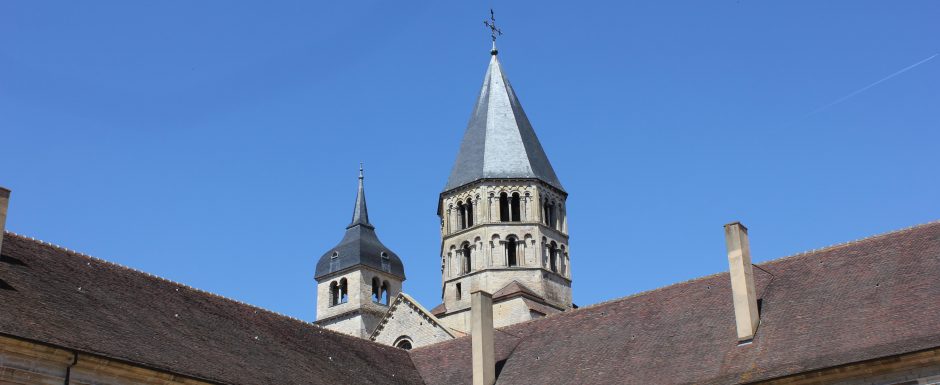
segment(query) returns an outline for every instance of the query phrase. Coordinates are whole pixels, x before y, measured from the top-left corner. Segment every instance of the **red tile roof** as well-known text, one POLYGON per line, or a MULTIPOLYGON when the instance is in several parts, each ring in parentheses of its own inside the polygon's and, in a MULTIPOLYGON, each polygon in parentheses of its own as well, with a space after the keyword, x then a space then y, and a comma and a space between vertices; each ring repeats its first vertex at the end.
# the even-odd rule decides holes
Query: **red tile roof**
MULTIPOLYGON (((499 384, 536 383, 594 384, 621 383, 650 384, 730 384, 762 380, 940 346, 940 253, 940 223, 933 223, 760 264, 755 273, 761 305, 761 323, 752 344, 737 346, 730 283, 726 272, 500 329, 496 335, 499 384)), ((412 350, 412 359, 427 384, 454 384, 471 382, 470 338, 462 338, 412 350)))
POLYGON ((140 272, 23 237, 7 233, 3 243, 0 279, 12 288, 0 290, 0 333, 137 364, 143 366, 213 382, 237 384, 418 384, 422 382, 405 351, 322 329, 312 324, 277 314, 140 272))
MULTIPOLYGON (((500 384, 557 383, 729 384, 756 381, 940 346, 940 223, 933 223, 760 264, 755 272, 761 307, 761 323, 752 344, 737 346, 729 284, 726 272, 496 330, 496 350, 500 384)), ((471 383, 470 338, 464 337, 407 352, 321 329, 316 326, 123 267, 8 233, 3 244, 3 260, 0 264, 0 333, 130 362, 186 376, 222 383, 252 384, 407 383, 448 384, 471 383)))

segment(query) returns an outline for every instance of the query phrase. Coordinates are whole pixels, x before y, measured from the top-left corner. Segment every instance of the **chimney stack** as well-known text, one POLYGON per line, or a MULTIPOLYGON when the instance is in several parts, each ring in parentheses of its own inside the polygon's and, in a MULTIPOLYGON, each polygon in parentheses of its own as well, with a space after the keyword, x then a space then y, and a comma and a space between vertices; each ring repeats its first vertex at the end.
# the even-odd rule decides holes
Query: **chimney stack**
POLYGON ((738 340, 744 342, 753 339, 759 323, 759 317, 755 285, 753 275, 747 230, 740 222, 733 222, 724 226, 728 257, 738 340))
POLYGON ((494 338, 492 294, 478 289, 471 294, 471 319, 472 356, 473 376, 473 385, 495 385, 495 361, 494 338))
POLYGON ((4 234, 8 205, 10 193, 11 191, 3 187, 0 187, 0 252, 2 252, 2 245, 4 234))

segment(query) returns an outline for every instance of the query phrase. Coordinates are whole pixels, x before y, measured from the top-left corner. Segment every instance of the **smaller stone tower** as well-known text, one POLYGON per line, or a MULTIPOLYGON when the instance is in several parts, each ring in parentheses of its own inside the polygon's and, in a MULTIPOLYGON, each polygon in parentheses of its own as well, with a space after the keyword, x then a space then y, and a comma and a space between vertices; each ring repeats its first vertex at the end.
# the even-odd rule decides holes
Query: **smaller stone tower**
POLYGON ((398 256, 381 243, 376 234, 374 226, 369 223, 363 183, 363 171, 360 165, 358 191, 351 224, 346 227, 346 232, 339 244, 321 256, 317 264, 315 278, 317 282, 317 324, 326 328, 361 338, 368 338, 388 308, 389 301, 401 291, 402 283, 405 279, 403 264, 398 256))

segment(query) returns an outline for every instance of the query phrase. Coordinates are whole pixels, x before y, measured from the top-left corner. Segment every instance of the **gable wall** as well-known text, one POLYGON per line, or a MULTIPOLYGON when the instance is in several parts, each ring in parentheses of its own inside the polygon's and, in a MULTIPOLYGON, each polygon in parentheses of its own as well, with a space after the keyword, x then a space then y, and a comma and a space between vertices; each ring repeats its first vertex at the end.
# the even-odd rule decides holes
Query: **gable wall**
POLYGON ((378 326, 381 328, 375 336, 374 341, 392 346, 400 336, 407 336, 412 342, 414 348, 452 339, 446 331, 409 302, 399 297, 394 305, 393 309, 385 324, 378 326))

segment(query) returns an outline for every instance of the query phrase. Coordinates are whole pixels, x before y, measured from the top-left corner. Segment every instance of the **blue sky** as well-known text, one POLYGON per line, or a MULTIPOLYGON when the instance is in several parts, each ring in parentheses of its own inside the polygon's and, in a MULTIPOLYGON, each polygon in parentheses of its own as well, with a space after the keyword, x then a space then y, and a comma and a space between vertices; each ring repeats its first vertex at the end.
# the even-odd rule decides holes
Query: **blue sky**
POLYGON ((500 58, 569 196, 568 204, 574 302, 585 305, 727 270, 722 224, 739 219, 749 227, 754 258, 761 261, 940 219, 940 58, 925 60, 940 52, 940 3, 933 1, 877 2, 853 1, 565 2, 256 2, 198 1, 132 2, 8 1, 0 4, 0 184, 13 190, 7 229, 309 321, 315 318, 314 266, 318 257, 339 241, 352 212, 359 160, 365 162, 370 216, 383 242, 404 258, 408 278, 404 289, 429 308, 440 302, 439 231, 435 210, 489 59, 489 37, 481 22, 493 5, 504 34, 500 41, 500 58))

